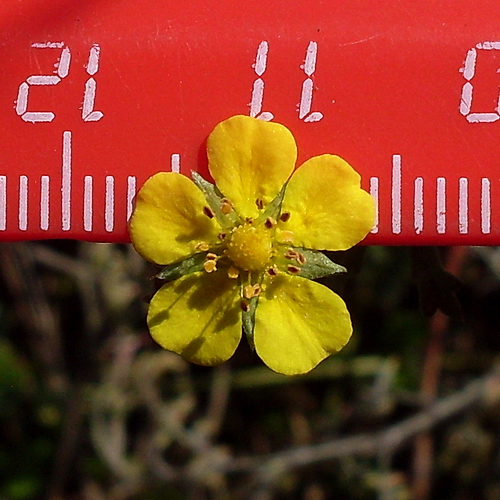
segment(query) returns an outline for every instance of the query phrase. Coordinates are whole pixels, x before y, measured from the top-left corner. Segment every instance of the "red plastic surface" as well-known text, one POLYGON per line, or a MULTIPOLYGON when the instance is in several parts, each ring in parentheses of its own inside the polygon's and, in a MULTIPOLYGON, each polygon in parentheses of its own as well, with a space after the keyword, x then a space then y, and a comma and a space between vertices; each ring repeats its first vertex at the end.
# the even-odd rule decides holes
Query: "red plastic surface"
POLYGON ((248 114, 285 123, 293 132, 299 145, 300 161, 323 152, 344 156, 362 175, 364 185, 378 199, 378 222, 366 243, 377 244, 498 244, 500 240, 499 172, 500 152, 500 3, 496 0, 385 0, 310 1, 254 0, 246 3, 227 0, 2 0, 0 11, 0 239, 74 238, 97 241, 128 241, 126 224, 135 191, 148 176, 160 170, 179 169, 183 172, 205 168, 204 139, 216 123, 234 114, 248 114))

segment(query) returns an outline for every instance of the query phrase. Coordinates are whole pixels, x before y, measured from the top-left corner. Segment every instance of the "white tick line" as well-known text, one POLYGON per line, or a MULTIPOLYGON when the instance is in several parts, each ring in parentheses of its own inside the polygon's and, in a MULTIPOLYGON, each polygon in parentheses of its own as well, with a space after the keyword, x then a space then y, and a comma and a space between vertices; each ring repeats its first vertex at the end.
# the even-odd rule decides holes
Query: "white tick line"
POLYGON ((83 216, 84 230, 88 232, 92 231, 93 225, 93 177, 88 175, 84 177, 84 211, 83 216))
POLYGON ((72 153, 71 146, 72 146, 71 141, 72 136, 71 131, 65 131, 63 134, 63 143, 62 166, 62 231, 69 231, 71 227, 71 162, 72 161, 71 154, 72 153))
POLYGON ((375 219, 373 228, 371 229, 371 233, 375 234, 378 233, 379 219, 379 177, 370 177, 370 195, 374 198, 375 204, 375 219))
POLYGON ((114 228, 114 176, 106 176, 105 193, 105 228, 107 232, 112 232, 114 228))
POLYGON ((5 232, 6 228, 7 204, 7 177, 3 175, 0 178, 0 230, 5 232))
POLYGON ((180 155, 178 154, 172 154, 171 157, 171 171, 177 173, 181 172, 180 171, 180 155))
POLYGON ((40 210, 40 228, 46 232, 49 228, 49 212, 50 190, 50 177, 44 174, 41 178, 41 187, 40 210))
POLYGON ((64 42, 44 42, 42 43, 32 43, 31 47, 36 48, 61 48, 65 46, 64 42))
POLYGON ((468 234, 468 178, 460 178, 459 181, 459 230, 459 234, 468 234))
POLYGON ((417 177, 414 182, 414 225, 415 233, 419 234, 423 231, 424 225, 424 204, 423 193, 424 181, 422 177, 417 177))
POLYGON ((490 193, 491 186, 489 178, 482 178, 481 191, 481 230, 483 234, 489 234, 491 230, 491 191, 490 193))
POLYGON ((22 174, 19 179, 19 229, 26 232, 28 224, 28 177, 22 174))
POLYGON ((392 232, 395 234, 401 234, 401 201, 402 179, 401 155, 393 155, 392 160, 393 165, 392 172, 392 232))
POLYGON ((436 229, 439 234, 444 234, 446 231, 446 179, 442 177, 437 179, 436 212, 436 229))
POLYGON ((136 195, 136 176, 129 176, 127 180, 127 221, 129 221, 133 211, 135 195, 136 195))

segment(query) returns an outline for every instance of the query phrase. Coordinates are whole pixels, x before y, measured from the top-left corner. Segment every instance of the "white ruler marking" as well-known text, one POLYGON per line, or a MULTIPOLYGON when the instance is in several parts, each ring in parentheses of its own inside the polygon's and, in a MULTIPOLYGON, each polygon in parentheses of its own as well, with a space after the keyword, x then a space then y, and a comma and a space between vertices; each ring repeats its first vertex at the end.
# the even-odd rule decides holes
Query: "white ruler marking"
POLYGON ((439 234, 444 234, 446 231, 446 179, 440 176, 437 180, 436 211, 436 229, 439 234))
POLYGON ((83 218, 84 230, 88 232, 92 231, 93 225, 93 177, 88 175, 84 177, 84 209, 83 218))
POLYGON ((424 225, 424 202, 423 193, 424 181, 422 177, 417 177, 414 182, 414 225, 415 233, 419 234, 423 231, 424 225))
POLYGON ((459 234, 468 234, 468 179, 463 177, 459 179, 459 219, 458 223, 459 227, 459 234))
POLYGON ((114 228, 114 176, 106 176, 105 191, 105 228, 107 232, 112 232, 114 228))
POLYGON ((374 198, 375 204, 375 219, 373 228, 371 229, 371 233, 375 234, 378 233, 379 219, 379 177, 370 177, 370 195, 374 198))
POLYGON ((127 222, 129 221, 133 211, 134 205, 134 201, 136 193, 136 176, 129 176, 127 180, 127 222))
POLYGON ((71 136, 72 138, 71 131, 64 131, 63 136, 62 170, 62 185, 61 189, 62 193, 62 230, 66 231, 70 230, 71 226, 71 164, 72 159, 71 156, 72 151, 71 136))
POLYGON ((25 175, 21 175, 19 178, 19 229, 26 232, 28 224, 28 177, 25 175))
POLYGON ((171 171, 176 173, 180 173, 180 154, 172 154, 171 157, 171 171))
POLYGON ((392 232, 395 234, 401 234, 401 201, 402 179, 401 155, 392 155, 392 162, 393 166, 392 171, 392 232))
POLYGON ((491 230, 491 186, 489 178, 482 178, 481 189, 481 230, 483 234, 489 234, 491 230))
POLYGON ((7 204, 7 177, 3 174, 0 178, 0 230, 5 232, 6 228, 7 204))
POLYGON ((41 175, 41 187, 40 210, 40 228, 46 232, 49 228, 49 213, 50 207, 49 203, 50 199, 50 177, 46 175, 41 175))

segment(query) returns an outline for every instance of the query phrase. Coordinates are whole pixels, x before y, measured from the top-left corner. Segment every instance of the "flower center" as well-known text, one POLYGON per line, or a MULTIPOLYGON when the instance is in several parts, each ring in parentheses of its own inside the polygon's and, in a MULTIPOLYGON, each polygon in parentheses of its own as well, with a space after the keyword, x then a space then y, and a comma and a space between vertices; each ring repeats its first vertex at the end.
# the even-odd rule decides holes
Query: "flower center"
POLYGON ((235 266, 243 270, 250 271, 262 270, 270 260, 272 255, 272 241, 269 229, 262 226, 255 227, 250 224, 246 223, 232 230, 229 242, 227 245, 226 254, 229 259, 233 262, 235 266))

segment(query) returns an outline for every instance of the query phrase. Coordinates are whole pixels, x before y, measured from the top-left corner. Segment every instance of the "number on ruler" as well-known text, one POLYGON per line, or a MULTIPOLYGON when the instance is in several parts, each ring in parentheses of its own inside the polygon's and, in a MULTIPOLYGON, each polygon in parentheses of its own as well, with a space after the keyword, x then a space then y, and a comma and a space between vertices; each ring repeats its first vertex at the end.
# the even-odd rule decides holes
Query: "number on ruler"
MULTIPOLYGON (((44 122, 51 122, 55 117, 55 113, 48 111, 28 111, 28 103, 30 86, 35 85, 56 85, 69 74, 71 58, 71 52, 69 47, 62 42, 48 42, 46 43, 33 43, 32 47, 37 48, 62 49, 61 54, 56 64, 57 68, 54 75, 32 75, 24 82, 20 84, 16 104, 16 112, 24 121, 33 123, 44 122)), ((85 121, 98 121, 105 115, 100 111, 94 111, 94 105, 96 90, 96 81, 93 77, 97 72, 99 67, 100 47, 95 43, 91 48, 86 69, 90 77, 86 82, 85 87, 82 110, 82 119, 85 121)))
MULTIPOLYGON (((298 109, 300 119, 306 122, 315 122, 319 121, 324 117, 321 112, 311 112, 314 86, 312 76, 315 71, 318 46, 316 42, 311 41, 307 47, 305 61, 301 68, 304 72, 306 76, 302 86, 301 99, 298 109)), ((266 111, 262 111, 264 96, 264 88, 265 84, 262 77, 267 68, 267 59, 269 47, 267 41, 263 41, 259 44, 255 61, 253 67, 257 77, 254 81, 250 106, 250 116, 258 118, 262 120, 269 121, 274 118, 273 113, 266 111)))
POLYGON ((500 42, 486 42, 479 43, 468 51, 465 61, 464 66, 461 70, 466 81, 463 85, 460 106, 460 111, 470 123, 489 123, 497 121, 500 117, 500 94, 496 107, 493 112, 488 112, 472 113, 471 111, 473 96, 473 87, 472 80, 475 74, 478 50, 500 50, 500 42))

